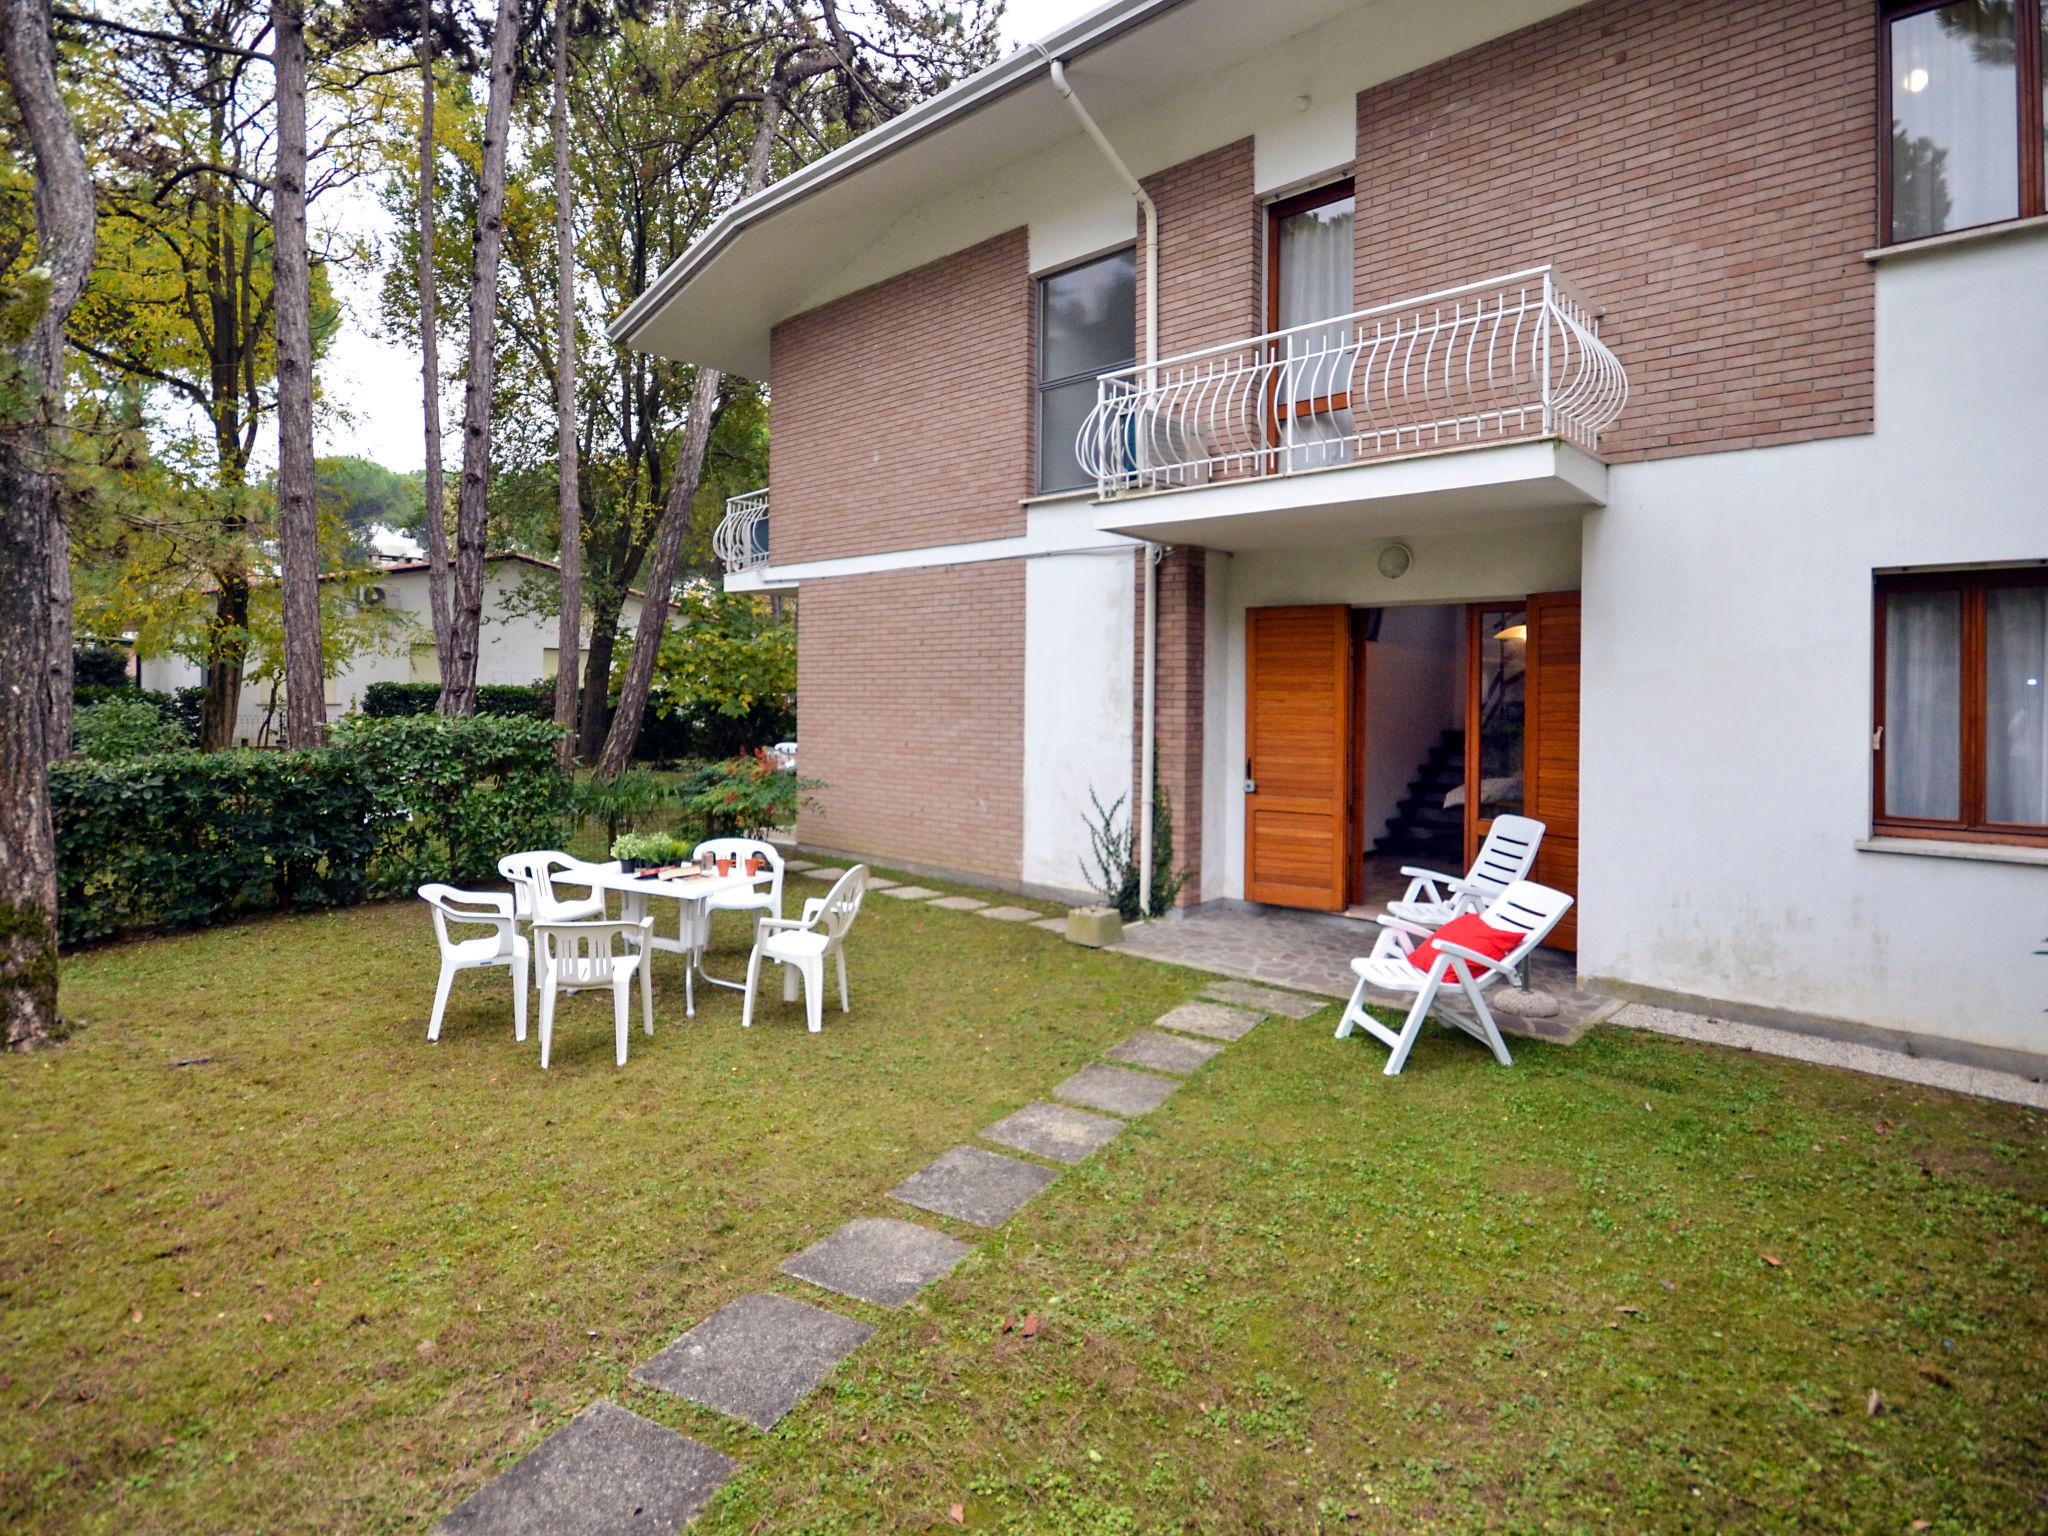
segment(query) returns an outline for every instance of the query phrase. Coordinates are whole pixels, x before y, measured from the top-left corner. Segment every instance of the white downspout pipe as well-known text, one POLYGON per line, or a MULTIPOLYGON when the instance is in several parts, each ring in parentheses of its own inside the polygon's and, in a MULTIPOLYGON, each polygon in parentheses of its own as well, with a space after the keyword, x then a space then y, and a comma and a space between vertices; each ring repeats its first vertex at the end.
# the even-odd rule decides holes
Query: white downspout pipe
MULTIPOLYGON (((1144 572, 1140 783, 1133 799, 1138 822, 1140 918, 1149 917, 1152 893, 1154 794, 1156 738, 1157 565, 1163 550, 1149 541, 1143 546, 1144 572)), ((1144 358, 1147 389, 1156 386, 1159 305, 1158 216, 1155 202, 1127 166, 1068 82, 1062 61, 1052 56, 1041 44, 1033 44, 1049 63, 1051 81, 1105 159, 1140 207, 1144 228, 1145 315, 1144 358)))

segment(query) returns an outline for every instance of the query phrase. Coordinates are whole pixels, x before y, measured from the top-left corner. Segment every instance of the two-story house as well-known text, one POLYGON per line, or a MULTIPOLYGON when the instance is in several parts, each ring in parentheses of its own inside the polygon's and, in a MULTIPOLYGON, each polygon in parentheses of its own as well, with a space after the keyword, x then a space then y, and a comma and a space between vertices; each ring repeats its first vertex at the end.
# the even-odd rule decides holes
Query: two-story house
POLYGON ((2010 1063, 2048 1051, 2048 188, 2044 186, 2044 0, 1595 0, 1116 0, 733 208, 614 327, 629 345, 769 380, 772 482, 724 530, 730 586, 800 590, 800 712, 805 768, 829 784, 799 829, 806 844, 1048 892, 1081 886, 1089 793, 1143 802, 1152 758, 1192 901, 1238 900, 1343 912, 1381 895, 1389 864, 1422 849, 1455 864, 1498 813, 1524 810, 1549 827, 1538 876, 1578 896, 1564 944, 1587 979, 1659 999, 1816 1029, 1915 1035, 1923 1048, 2010 1063))

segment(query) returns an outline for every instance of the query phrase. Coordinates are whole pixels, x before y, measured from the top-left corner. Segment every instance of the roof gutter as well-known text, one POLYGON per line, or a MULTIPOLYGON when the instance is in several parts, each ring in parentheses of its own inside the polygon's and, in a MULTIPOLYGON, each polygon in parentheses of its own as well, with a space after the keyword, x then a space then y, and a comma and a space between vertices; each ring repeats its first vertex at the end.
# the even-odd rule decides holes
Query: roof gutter
MULTIPOLYGON (((1024 48, 726 210, 682 256, 668 266, 607 328, 607 337, 618 345, 629 346, 673 296, 722 253, 747 228, 1015 92, 1029 87, 1043 77, 1041 58, 1030 47, 1024 48)), ((1076 20, 1036 47, 1072 61, 1184 4, 1187 0, 1115 0, 1076 20)))

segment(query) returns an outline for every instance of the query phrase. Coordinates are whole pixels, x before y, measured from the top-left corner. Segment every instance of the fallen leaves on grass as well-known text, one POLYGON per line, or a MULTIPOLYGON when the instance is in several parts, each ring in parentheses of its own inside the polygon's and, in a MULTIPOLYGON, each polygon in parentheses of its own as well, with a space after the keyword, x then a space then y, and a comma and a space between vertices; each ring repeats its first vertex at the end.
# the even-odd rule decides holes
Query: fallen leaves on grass
POLYGON ((954 1503, 949 1507, 948 1518, 954 1525, 964 1525, 965 1517, 964 1505, 960 1503, 954 1503))
POLYGON ((1866 1416, 1873 1417, 1878 1415, 1883 1406, 1881 1396, 1877 1389, 1872 1388, 1869 1392, 1866 1404, 1866 1416))
POLYGON ((1761 1260, 1766 1264, 1772 1267, 1782 1267, 1782 1261, 1776 1256, 1770 1253, 1766 1252, 1760 1255, 1761 1260))

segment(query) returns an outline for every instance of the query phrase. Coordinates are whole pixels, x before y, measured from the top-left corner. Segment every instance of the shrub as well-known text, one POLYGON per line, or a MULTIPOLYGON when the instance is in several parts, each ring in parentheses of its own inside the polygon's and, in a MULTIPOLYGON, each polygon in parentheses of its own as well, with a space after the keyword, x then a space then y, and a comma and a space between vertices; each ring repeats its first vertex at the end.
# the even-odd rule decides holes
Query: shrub
POLYGON ((345 904, 433 879, 494 880, 497 856, 557 841, 568 781, 554 763, 555 730, 544 722, 487 717, 432 719, 343 722, 332 747, 302 752, 173 753, 108 763, 70 761, 51 765, 51 787, 58 846, 60 940, 68 944, 134 929, 203 926, 253 912, 345 904))
POLYGON ((340 747, 372 760, 378 843, 371 884, 379 891, 399 891, 429 880, 494 880, 497 859, 507 852, 548 846, 559 840, 568 807, 570 782, 554 761, 559 733, 551 722, 482 714, 470 717, 351 718, 336 723, 332 737, 340 747))
POLYGON ((198 738, 199 703, 204 688, 179 689, 176 693, 142 689, 131 686, 106 686, 94 684, 74 688, 74 707, 79 712, 111 700, 147 702, 177 727, 180 736, 172 745, 196 745, 198 738))
MULTIPOLYGON (((370 718, 400 718, 436 715, 442 685, 430 682, 373 682, 364 689, 360 713, 370 718)), ((478 716, 523 717, 552 721, 555 689, 551 683, 527 684, 485 684, 477 688, 477 711, 478 716)))
POLYGON ((111 690, 107 697, 79 708, 74 717, 74 750, 78 756, 95 761, 108 762, 178 750, 189 745, 182 724, 153 699, 134 689, 111 690))
POLYGON ((578 780, 572 792, 572 809, 578 817, 603 821, 607 842, 617 838, 622 828, 635 829, 661 812, 673 810, 677 803, 676 786, 646 768, 629 768, 610 781, 591 775, 578 780))
POLYGON ((810 802, 810 792, 824 787, 821 781, 803 779, 777 769, 762 750, 749 755, 701 765, 687 773, 682 783, 682 805, 702 819, 707 837, 734 836, 761 837, 767 830, 792 823, 802 807, 810 802))
POLYGON ((1145 915, 1140 909, 1139 848, 1131 817, 1121 818, 1126 796, 1120 796, 1105 808, 1091 788, 1090 797, 1095 816, 1088 828, 1094 869, 1082 868, 1106 905, 1115 908, 1126 921, 1137 921, 1142 915, 1161 916, 1170 910, 1189 875, 1173 870, 1172 814, 1169 798, 1154 776, 1151 912, 1145 915))

